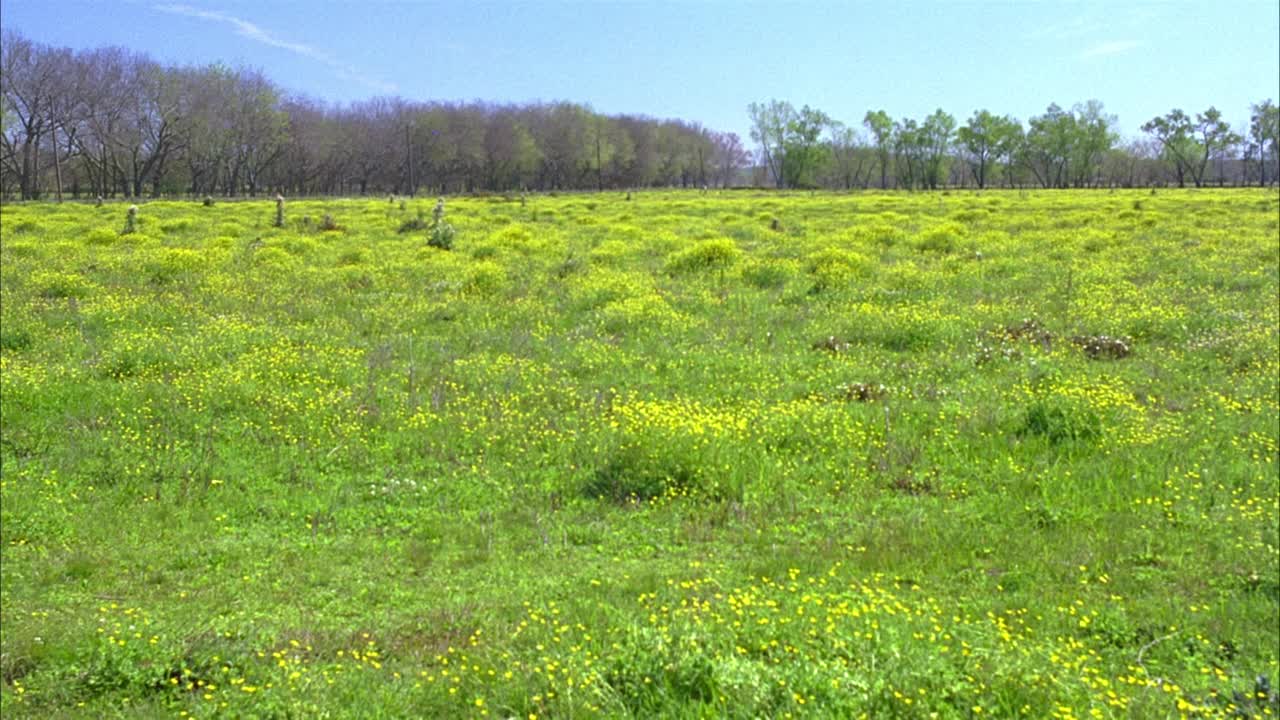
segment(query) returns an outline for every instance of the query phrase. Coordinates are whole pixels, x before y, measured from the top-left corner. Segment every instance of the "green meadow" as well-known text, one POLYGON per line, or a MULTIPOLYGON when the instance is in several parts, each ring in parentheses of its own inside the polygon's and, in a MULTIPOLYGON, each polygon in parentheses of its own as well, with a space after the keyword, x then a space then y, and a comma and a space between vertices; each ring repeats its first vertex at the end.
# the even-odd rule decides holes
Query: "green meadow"
POLYGON ((1280 198, 1275 190, 876 193, 654 192, 447 198, 452 249, 428 245, 435 198, 290 201, 277 228, 273 201, 143 203, 129 234, 124 204, 4 204, 0 213, 0 709, 4 717, 977 718, 1276 717, 1280 708, 1280 198))

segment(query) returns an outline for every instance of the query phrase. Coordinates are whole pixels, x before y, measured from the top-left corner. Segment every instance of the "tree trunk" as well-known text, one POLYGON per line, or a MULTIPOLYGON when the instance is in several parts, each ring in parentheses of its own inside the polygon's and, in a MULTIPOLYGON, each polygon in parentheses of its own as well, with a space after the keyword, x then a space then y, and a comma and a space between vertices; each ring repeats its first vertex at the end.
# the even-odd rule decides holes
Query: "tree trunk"
POLYGON ((35 163, 33 159, 32 139, 28 136, 23 145, 22 158, 22 171, 19 180, 21 200, 27 200, 34 199, 33 183, 34 171, 33 167, 35 163))
POLYGON ((55 182, 56 200, 59 204, 63 202, 62 179, 61 164, 58 152, 56 127, 52 129, 52 143, 55 171, 55 182))

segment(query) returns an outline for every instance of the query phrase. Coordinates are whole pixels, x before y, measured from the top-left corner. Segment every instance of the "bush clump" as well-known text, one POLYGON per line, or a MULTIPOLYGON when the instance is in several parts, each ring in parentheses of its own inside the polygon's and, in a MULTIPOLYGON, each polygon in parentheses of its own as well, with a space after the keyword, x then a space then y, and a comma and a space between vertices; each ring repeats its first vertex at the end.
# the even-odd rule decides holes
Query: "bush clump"
POLYGON ((795 261, 785 259, 753 260, 742 271, 743 278, 752 286, 762 290, 782 287, 799 273, 798 265, 795 261))
POLYGON ((667 257, 664 270, 673 275, 714 271, 722 272, 737 262, 742 253, 733 240, 726 238, 717 238, 700 242, 688 248, 674 252, 667 257))
POLYGON ((402 234, 427 230, 430 226, 423 213, 420 211, 415 217, 404 221, 397 230, 397 233, 402 234))
POLYGON ((90 283, 78 275, 55 271, 38 273, 32 277, 32 281, 38 294, 42 297, 49 299, 82 298, 87 296, 91 288, 90 283))
POLYGON ((319 226, 320 232, 340 232, 344 230, 342 226, 338 224, 332 214, 326 213, 323 216, 319 226))
POLYGON ((507 280, 507 274, 502 265, 492 261, 482 261, 475 264, 468 273, 464 286, 465 291, 472 294, 484 296, 489 296, 497 294, 505 287, 507 280))
POLYGON ((89 245, 100 246, 109 246, 115 243, 118 238, 118 234, 103 228, 99 228, 90 231, 85 237, 85 243, 89 245))
POLYGON ((206 263, 204 256, 197 251, 184 248, 160 248, 144 256, 141 269, 150 282, 158 286, 193 277, 203 269, 206 263))
POLYGON ((921 233, 916 240, 915 247, 922 252, 931 252, 941 254, 950 254, 956 250, 962 237, 966 234, 965 227, 953 222, 945 222, 921 233))
POLYGON ((122 230, 120 234, 125 235, 131 234, 137 231, 137 225, 138 205, 131 205, 127 212, 125 226, 122 230))
POLYGON ((811 254, 805 258, 805 269, 814 279, 814 290, 823 291, 847 286, 855 277, 867 274, 871 262, 861 254, 836 248, 827 248, 811 254))
POLYGON ((455 228, 445 220, 445 206, 443 198, 439 198, 433 212, 433 218, 428 231, 428 246, 445 250, 451 250, 455 235, 455 228))
POLYGON ((582 488, 582 493, 586 498, 606 500, 621 504, 647 502, 670 492, 687 491, 699 484, 698 464, 675 453, 659 452, 640 444, 621 447, 595 470, 582 488))

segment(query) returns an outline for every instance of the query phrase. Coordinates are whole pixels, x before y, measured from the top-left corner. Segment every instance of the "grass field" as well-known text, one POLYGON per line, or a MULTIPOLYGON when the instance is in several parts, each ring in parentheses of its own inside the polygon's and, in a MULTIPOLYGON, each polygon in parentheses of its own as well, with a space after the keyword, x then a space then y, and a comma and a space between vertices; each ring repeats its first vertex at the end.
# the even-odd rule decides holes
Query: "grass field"
POLYGON ((1 713, 17 717, 1057 717, 1061 718, 1268 717, 1280 713, 1280 400, 1280 198, 1274 190, 892 194, 643 193, 448 200, 453 251, 427 247, 425 230, 396 231, 432 209, 436 199, 293 201, 276 229, 273 202, 145 203, 128 235, 123 205, 5 205, 0 211, 1 713))

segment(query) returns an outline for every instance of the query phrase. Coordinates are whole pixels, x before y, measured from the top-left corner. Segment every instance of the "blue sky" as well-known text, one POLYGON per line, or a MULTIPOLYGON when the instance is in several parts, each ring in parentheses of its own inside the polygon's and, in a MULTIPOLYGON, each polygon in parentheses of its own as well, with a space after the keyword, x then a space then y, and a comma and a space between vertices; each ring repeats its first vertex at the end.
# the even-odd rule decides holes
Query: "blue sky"
POLYGON ((3 0, 0 24, 41 42, 80 48, 120 44, 167 62, 201 64, 215 61, 259 67, 284 88, 337 102, 390 94, 421 100, 569 100, 589 104, 599 111, 682 118, 747 135, 746 104, 774 97, 811 105, 856 125, 868 108, 884 108, 892 117, 921 117, 940 107, 962 120, 979 107, 1025 119, 1054 102, 1064 106, 1096 97, 1119 118, 1122 134, 1135 137, 1142 122, 1175 106, 1193 113, 1214 104, 1240 129, 1247 123, 1249 103, 1280 96, 1280 2, 1272 0, 1225 2, 1096 3, 1046 2, 764 2, 741 1, 638 2, 217 2, 212 0, 96 2, 77 0, 3 0))

